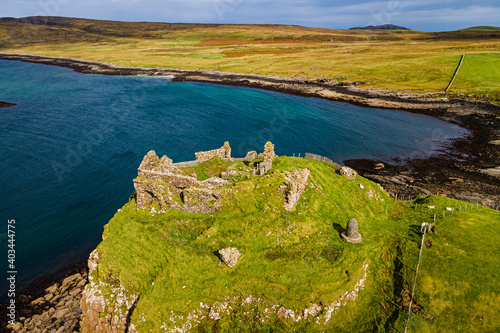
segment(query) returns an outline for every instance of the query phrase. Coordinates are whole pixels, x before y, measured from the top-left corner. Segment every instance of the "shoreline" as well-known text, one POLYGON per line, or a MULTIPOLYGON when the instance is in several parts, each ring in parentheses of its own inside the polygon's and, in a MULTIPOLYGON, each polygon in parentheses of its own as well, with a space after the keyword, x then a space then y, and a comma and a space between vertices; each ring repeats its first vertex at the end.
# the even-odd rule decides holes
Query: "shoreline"
POLYGON ((172 82, 198 82, 263 89, 284 93, 308 97, 315 97, 367 107, 393 109, 431 116, 463 127, 471 133, 468 137, 453 139, 445 148, 445 153, 424 158, 394 159, 395 165, 385 163, 380 168, 381 161, 365 159, 347 160, 346 165, 354 168, 363 176, 384 186, 391 196, 408 196, 422 194, 442 194, 466 201, 481 203, 500 203, 500 165, 496 164, 500 162, 500 104, 482 101, 472 101, 458 98, 446 99, 444 93, 429 93, 419 94, 358 87, 360 82, 331 83, 321 79, 289 78, 265 75, 222 72, 211 70, 186 70, 167 68, 121 67, 104 63, 73 59, 17 54, 0 53, 0 59, 42 64, 70 68, 79 73, 88 74, 173 77, 172 82))

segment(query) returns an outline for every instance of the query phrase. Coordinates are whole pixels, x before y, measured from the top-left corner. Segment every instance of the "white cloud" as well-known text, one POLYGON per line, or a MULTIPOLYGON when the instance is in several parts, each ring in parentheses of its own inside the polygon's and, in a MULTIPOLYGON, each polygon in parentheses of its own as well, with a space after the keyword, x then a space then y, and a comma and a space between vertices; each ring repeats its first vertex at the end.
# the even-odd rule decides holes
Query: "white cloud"
POLYGON ((441 0, 437 2, 433 0, 389 0, 385 1, 351 0, 347 2, 335 0, 165 0, 3 0, 1 15, 18 17, 36 15, 53 15, 115 20, 208 23, 267 23, 296 24, 316 27, 347 28, 355 26, 388 23, 402 25, 419 30, 451 30, 473 25, 499 25, 500 3, 496 0, 475 0, 473 7, 469 0, 441 0))

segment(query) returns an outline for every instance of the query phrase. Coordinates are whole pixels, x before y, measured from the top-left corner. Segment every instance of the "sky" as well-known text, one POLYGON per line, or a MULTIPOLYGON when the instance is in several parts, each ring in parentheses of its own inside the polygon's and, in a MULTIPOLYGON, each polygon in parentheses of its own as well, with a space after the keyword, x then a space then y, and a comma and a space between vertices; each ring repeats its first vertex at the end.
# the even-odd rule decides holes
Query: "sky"
POLYGON ((357 0, 344 1, 332 0, 1 0, 0 9, 0 17, 20 17, 41 15, 129 21, 146 21, 180 23, 240 23, 263 24, 293 24, 314 27, 346 29, 357 26, 392 24, 404 26, 414 30, 431 31, 447 31, 482 25, 500 26, 500 0, 395 0, 379 1, 357 0))

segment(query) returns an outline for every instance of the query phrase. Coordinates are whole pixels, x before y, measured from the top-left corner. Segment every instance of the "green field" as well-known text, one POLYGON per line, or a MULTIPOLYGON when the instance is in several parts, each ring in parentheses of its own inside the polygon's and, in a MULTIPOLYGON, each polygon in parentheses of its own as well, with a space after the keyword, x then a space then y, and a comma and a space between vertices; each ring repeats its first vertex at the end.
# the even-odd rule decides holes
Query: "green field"
MULTIPOLYGON (((338 30, 279 25, 234 25, 134 23, 61 18, 49 18, 47 22, 40 18, 41 22, 34 24, 15 22, 0 22, 0 52, 17 53, 73 58, 104 62, 124 66, 159 67, 214 70, 275 75, 286 77, 322 78, 337 81, 363 81, 362 87, 417 92, 443 92, 449 83, 462 54, 485 53, 500 53, 500 31, 494 27, 481 27, 449 32, 338 30)), ((498 101, 498 75, 464 78, 470 82, 455 87, 458 93, 473 97, 498 101), (480 82, 480 88, 473 82, 480 82)), ((480 72, 491 73, 495 68, 496 62, 483 62, 480 72)))
POLYGON ((487 99, 500 100, 500 54, 482 54, 480 55, 466 55, 460 70, 450 90, 460 94, 472 94, 487 99))
MULTIPOLYGON (((232 184, 233 194, 225 200, 223 209, 211 215, 202 215, 171 210, 159 215, 136 209, 134 200, 125 205, 105 227, 104 241, 97 247, 102 259, 94 277, 110 285, 122 284, 129 292, 142 294, 130 320, 140 331, 159 332, 162 325, 167 328, 179 327, 186 323, 186 318, 200 308, 200 302, 210 305, 232 298, 244 299, 251 295, 262 300, 256 303, 232 307, 230 314, 219 320, 203 319, 198 323, 192 322, 195 332, 232 332, 240 330, 258 332, 288 332, 294 329, 305 332, 400 332, 404 330, 408 311, 403 301, 406 285, 413 286, 421 236, 418 231, 421 222, 433 220, 427 205, 436 206, 439 217, 432 233, 428 235, 432 248, 424 248, 416 287, 415 302, 424 309, 411 315, 409 332, 493 332, 500 328, 500 278, 498 269, 500 262, 500 213, 481 207, 470 212, 470 204, 438 196, 420 197, 411 202, 394 202, 378 185, 360 177, 355 180, 349 180, 321 162, 299 158, 281 157, 276 159, 269 177, 245 176, 246 165, 240 161, 232 167, 243 175, 232 184), (368 265, 366 282, 355 300, 349 301, 335 310, 329 322, 303 321, 294 324, 291 320, 271 316, 263 322, 265 309, 276 304, 299 313, 313 304, 328 306, 353 289, 364 275, 363 265, 368 265), (282 209, 283 197, 279 190, 285 170, 291 171, 306 167, 311 170, 308 187, 291 213, 282 209), (215 251, 228 246, 237 247, 242 254, 239 264, 233 269, 219 266, 215 251), (349 244, 341 239, 340 234, 352 216, 360 222, 361 244, 349 244), (456 207, 455 213, 442 217, 441 213, 447 207, 456 207), (376 197, 369 198, 365 193, 372 189, 376 197)), ((216 175, 233 163, 212 160, 193 169, 185 170, 190 174, 196 172, 200 179, 216 175)))

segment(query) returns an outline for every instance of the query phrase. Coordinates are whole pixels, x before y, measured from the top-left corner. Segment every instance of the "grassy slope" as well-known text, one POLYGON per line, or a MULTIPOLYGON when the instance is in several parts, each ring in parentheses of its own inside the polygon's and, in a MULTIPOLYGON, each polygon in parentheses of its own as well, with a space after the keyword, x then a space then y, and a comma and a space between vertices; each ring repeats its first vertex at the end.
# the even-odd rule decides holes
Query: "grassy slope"
MULTIPOLYGON (((493 31, 462 31, 433 33, 409 31, 377 31, 320 29, 295 26, 269 25, 203 25, 144 23, 133 23, 53 18, 50 26, 26 24, 11 22, 0 22, 0 51, 85 59, 129 66, 147 66, 192 69, 212 69, 247 73, 272 74, 288 77, 297 76, 343 80, 367 81, 366 86, 400 90, 414 90, 422 92, 443 91, 451 79, 461 54, 470 53, 500 52, 500 33, 493 31)), ((493 83, 492 99, 497 98, 497 77, 481 78, 484 88, 493 83)), ((478 89, 471 85, 464 87, 464 92, 484 95, 484 89, 478 89)), ((491 68, 483 67, 487 73, 491 68)))
MULTIPOLYGON (((396 304, 402 280, 413 281, 420 238, 416 231, 420 222, 428 219, 427 209, 414 210, 400 202, 395 203, 373 183, 364 179, 348 180, 321 163, 309 160, 283 157, 276 160, 272 172, 275 177, 241 179, 234 187, 235 195, 226 201, 228 208, 209 216, 172 211, 158 217, 136 210, 133 201, 125 206, 105 227, 105 239, 98 247, 104 259, 98 273, 101 280, 113 275, 130 291, 143 294, 131 319, 142 330, 156 329, 165 323, 170 323, 171 311, 181 316, 199 307, 199 301, 210 305, 229 296, 259 296, 273 304, 278 304, 297 311, 315 303, 330 304, 346 291, 351 290, 360 277, 363 263, 370 263, 368 279, 357 300, 339 309, 328 326, 305 322, 297 326, 303 331, 391 331, 404 329, 406 314, 396 304), (309 185, 292 213, 282 210, 283 199, 276 190, 283 179, 280 175, 281 170, 293 170, 305 167, 310 167, 309 185), (218 266, 218 259, 212 252, 228 246, 236 246, 242 254, 239 264, 233 269, 218 266), (361 244, 353 245, 342 241, 339 234, 352 216, 358 219, 363 240, 361 244), (374 189, 385 201, 376 201, 365 196, 368 189, 374 189), (397 261, 403 261, 403 268, 395 270, 397 261)), ((483 332, 500 327, 495 315, 499 310, 498 272, 493 272, 498 263, 499 213, 489 210, 479 212, 455 214, 438 221, 435 233, 429 237, 435 246, 424 252, 416 298, 428 314, 436 317, 435 322, 428 322, 416 314, 411 321, 412 331, 453 331, 454 327, 471 326, 470 332, 483 332), (490 246, 491 256, 481 256, 483 244, 490 246), (450 292, 457 306, 449 302, 450 292), (463 316, 466 307, 468 316, 463 316)), ((215 329, 234 331, 237 324, 245 331, 254 330, 290 331, 290 321, 277 319, 266 326, 260 325, 248 309, 242 309, 230 318, 217 322, 206 320, 199 326, 200 332, 215 329)), ((438 196, 418 200, 420 205, 434 204, 439 209, 461 203, 438 196)), ((198 167, 201 176, 211 172, 198 167)), ((210 162, 212 166, 220 167, 220 163, 210 162)))
POLYGON ((415 317, 410 327, 413 332, 497 332, 500 328, 500 273, 500 245, 499 241, 500 233, 500 214, 496 211, 475 206, 470 210, 472 204, 439 197, 426 198, 422 197, 416 201, 421 205, 420 214, 426 215, 427 209, 423 208, 429 204, 435 205, 441 209, 447 206, 456 208, 455 213, 443 219, 439 219, 434 233, 430 234, 428 238, 432 243, 432 247, 428 249, 424 248, 416 292, 416 297, 436 319, 432 324, 420 317, 415 317), (468 205, 468 211, 464 213, 465 205, 468 205))

